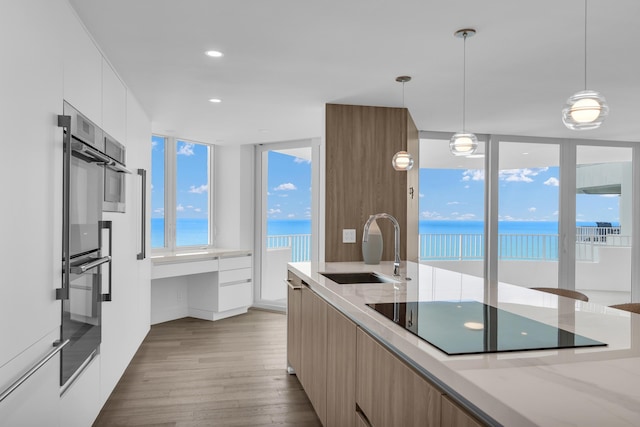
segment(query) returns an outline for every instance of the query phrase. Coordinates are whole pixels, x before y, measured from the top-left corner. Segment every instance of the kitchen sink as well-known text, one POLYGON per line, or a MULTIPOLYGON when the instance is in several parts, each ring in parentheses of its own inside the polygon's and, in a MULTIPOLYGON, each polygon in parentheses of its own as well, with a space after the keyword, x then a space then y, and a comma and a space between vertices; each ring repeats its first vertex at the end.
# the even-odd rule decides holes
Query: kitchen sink
POLYGON ((382 276, 375 273, 369 272, 356 272, 352 273, 320 273, 320 274, 333 281, 339 284, 347 284, 370 283, 395 283, 395 281, 382 276))

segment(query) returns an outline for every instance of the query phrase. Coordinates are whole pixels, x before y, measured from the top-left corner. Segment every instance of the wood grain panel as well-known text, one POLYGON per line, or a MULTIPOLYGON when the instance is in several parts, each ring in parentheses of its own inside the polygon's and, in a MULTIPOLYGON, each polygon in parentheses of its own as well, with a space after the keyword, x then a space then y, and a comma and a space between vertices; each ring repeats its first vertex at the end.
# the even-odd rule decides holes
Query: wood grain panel
POLYGON ((326 416, 327 398, 326 394, 327 380, 326 376, 327 362, 327 304, 309 289, 302 286, 301 343, 300 381, 322 424, 326 426, 326 416))
POLYGON ((357 366, 356 389, 356 402, 373 427, 388 426, 420 427, 440 426, 441 392, 405 364, 365 332, 357 328, 357 366))
MULTIPOLYGON (((401 258, 406 260, 407 230, 407 173, 395 171, 391 165, 391 160, 396 151, 407 150, 409 134, 417 139, 417 130, 406 109, 397 108, 326 104, 326 185, 325 208, 326 231, 325 236, 325 261, 362 261, 361 244, 363 227, 370 214, 385 212, 393 216, 399 221, 401 229, 401 258), (357 243, 342 244, 342 230, 346 229, 356 229, 357 243)), ((389 221, 383 220, 378 222, 385 241, 382 260, 394 260, 393 227, 389 221)))
POLYGON ((293 286, 289 283, 287 296, 288 300, 287 307, 287 358, 289 365, 296 371, 298 371, 300 367, 301 333, 301 318, 302 302, 301 298, 302 294, 301 289, 293 286))
POLYGON ((327 342, 327 427, 355 427, 356 418, 355 395, 356 371, 356 324, 332 307, 328 305, 327 342))
POLYGON ((442 420, 441 427, 481 427, 484 425, 468 414, 447 396, 445 394, 442 398, 441 407, 441 412, 442 420))
POLYGON ((419 186, 419 171, 420 167, 419 163, 420 155, 419 132, 411 116, 407 113, 407 150, 414 159, 414 164, 413 169, 407 172, 407 215, 406 260, 415 262, 419 262, 419 195, 420 191, 419 186))

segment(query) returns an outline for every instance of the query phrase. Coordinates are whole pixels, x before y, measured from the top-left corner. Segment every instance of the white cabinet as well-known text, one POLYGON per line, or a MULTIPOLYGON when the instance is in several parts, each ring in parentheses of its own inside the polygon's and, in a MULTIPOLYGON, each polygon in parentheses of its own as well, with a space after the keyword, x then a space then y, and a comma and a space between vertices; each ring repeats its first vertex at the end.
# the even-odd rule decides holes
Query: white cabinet
POLYGON ((103 59, 99 50, 88 36, 84 28, 73 13, 67 13, 64 21, 60 25, 64 32, 64 41, 61 55, 64 60, 64 99, 72 105, 80 112, 100 127, 102 123, 102 66, 103 59))
POLYGON ((122 144, 127 146, 127 131, 126 127, 127 103, 127 92, 124 85, 106 60, 102 59, 102 129, 112 137, 122 144))
POLYGON ((252 257, 249 255, 237 257, 222 257, 219 262, 217 306, 217 311, 220 313, 227 312, 231 315, 240 314, 236 311, 245 312, 252 303, 252 257))

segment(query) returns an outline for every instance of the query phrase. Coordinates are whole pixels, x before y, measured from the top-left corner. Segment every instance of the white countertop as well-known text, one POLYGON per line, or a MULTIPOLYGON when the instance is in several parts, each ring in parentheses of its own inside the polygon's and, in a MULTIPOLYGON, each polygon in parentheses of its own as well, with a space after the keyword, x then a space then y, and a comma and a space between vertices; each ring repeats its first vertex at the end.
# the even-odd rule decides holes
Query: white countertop
POLYGON ((414 263, 402 263, 401 278, 409 276, 413 280, 391 283, 340 285, 322 276, 318 272, 347 272, 374 271, 392 278, 393 264, 385 261, 379 265, 366 265, 361 262, 345 263, 305 263, 289 263, 289 269, 305 280, 314 291, 357 323, 378 337, 452 394, 478 408, 494 420, 506 426, 640 426, 640 316, 592 303, 578 301, 507 284, 500 283, 491 290, 486 301, 483 279, 414 263), (437 300, 451 301, 474 300, 606 343, 605 347, 524 351, 471 355, 449 356, 367 307, 366 303, 437 300))
POLYGON ((170 263, 183 262, 198 261, 237 256, 251 255, 252 251, 244 249, 234 249, 214 248, 212 249, 194 249, 171 252, 157 253, 151 256, 151 261, 155 264, 170 263))

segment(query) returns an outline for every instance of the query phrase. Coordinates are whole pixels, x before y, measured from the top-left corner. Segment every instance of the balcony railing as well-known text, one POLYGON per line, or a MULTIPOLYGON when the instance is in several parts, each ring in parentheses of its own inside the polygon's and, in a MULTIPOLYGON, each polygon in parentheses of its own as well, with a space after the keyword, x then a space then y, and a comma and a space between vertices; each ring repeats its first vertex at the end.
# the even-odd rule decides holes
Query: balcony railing
POLYGON ((267 249, 278 248, 282 248, 286 247, 291 248, 291 262, 296 262, 311 261, 311 234, 299 234, 297 235, 275 235, 267 236, 267 249))
MULTIPOLYGON (((482 260, 484 256, 484 234, 419 234, 419 260, 453 260, 464 261, 482 260)), ((498 234, 498 255, 500 260, 558 261, 558 234, 498 234)), ((576 227, 576 259, 580 261, 598 261, 598 247, 606 246, 629 247, 631 243, 630 236, 620 234, 620 227, 576 227)), ((267 248, 291 248, 291 262, 307 261, 311 260, 311 234, 298 234, 296 235, 285 235, 267 236, 267 248)))

